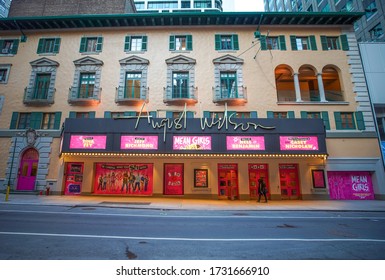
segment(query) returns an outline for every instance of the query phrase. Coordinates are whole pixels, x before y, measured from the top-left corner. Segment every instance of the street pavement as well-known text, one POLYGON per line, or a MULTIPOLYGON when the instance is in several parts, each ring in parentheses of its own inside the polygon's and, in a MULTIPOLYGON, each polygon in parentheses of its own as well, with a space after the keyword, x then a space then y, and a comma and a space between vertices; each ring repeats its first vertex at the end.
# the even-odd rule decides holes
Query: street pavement
POLYGON ((381 200, 364 200, 360 201, 348 200, 286 200, 277 201, 277 200, 259 203, 254 200, 213 200, 195 199, 177 198, 135 197, 94 196, 65 196, 51 195, 17 194, 11 193, 6 201, 5 193, 0 193, 0 205, 39 205, 85 207, 115 207, 133 209, 150 209, 173 210, 199 210, 206 211, 210 210, 235 211, 372 211, 385 212, 385 201, 381 200))

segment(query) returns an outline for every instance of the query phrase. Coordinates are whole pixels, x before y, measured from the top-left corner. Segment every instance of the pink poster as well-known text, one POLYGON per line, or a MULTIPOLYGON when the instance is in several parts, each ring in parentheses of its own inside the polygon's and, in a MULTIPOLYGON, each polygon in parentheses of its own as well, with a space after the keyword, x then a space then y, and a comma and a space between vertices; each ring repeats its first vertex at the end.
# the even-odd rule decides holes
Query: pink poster
POLYGON ((265 150, 265 144, 264 137, 262 136, 227 136, 226 139, 227 146, 227 150, 265 150))
POLYGON ((71 135, 70 142, 70 149, 106 149, 106 142, 107 136, 95 135, 71 135))
POLYGON ((94 193, 97 194, 130 195, 140 195, 147 196, 152 195, 153 189, 153 164, 133 163, 96 163, 95 170, 95 174, 94 193))
POLYGON ((158 148, 158 136, 121 136, 121 143, 120 147, 123 151, 124 149, 131 150, 157 150, 158 148))
POLYGON ((184 191, 184 172, 183 174, 184 168, 184 164, 165 164, 164 167, 164 194, 167 195, 183 195, 184 191))
POLYGON ((280 136, 280 148, 282 151, 285 150, 296 150, 300 151, 311 150, 319 150, 318 143, 318 138, 315 136, 280 136))
POLYGON ((173 149, 176 150, 211 150, 211 137, 209 136, 174 136, 173 139, 173 149))
POLYGON ((336 172, 331 171, 327 172, 330 195, 331 199, 340 200, 373 200, 374 196, 373 187, 370 172, 351 172, 347 171, 341 172, 336 172))

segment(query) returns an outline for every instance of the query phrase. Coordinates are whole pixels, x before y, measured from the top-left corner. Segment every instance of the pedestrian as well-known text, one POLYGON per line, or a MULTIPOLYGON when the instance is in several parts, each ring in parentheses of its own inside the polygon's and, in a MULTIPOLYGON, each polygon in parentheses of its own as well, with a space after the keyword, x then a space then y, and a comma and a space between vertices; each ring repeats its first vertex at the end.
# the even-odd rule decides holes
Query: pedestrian
POLYGON ((263 195, 265 199, 266 204, 268 202, 267 197, 267 188, 265 182, 264 182, 262 177, 258 179, 258 201, 259 203, 262 195, 263 195))

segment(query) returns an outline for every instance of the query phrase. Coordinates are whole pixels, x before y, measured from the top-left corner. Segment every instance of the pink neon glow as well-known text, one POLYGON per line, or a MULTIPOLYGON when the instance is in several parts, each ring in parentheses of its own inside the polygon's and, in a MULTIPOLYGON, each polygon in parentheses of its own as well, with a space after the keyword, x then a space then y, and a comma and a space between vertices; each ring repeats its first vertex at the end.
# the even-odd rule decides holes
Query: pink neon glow
POLYGON ((301 151, 308 150, 319 150, 318 143, 318 138, 315 136, 280 136, 280 149, 283 150, 303 150, 301 151))
POLYGON ((124 149, 131 150, 157 150, 158 148, 158 136, 121 136, 121 143, 120 147, 123 151, 124 149))
POLYGON ((226 139, 227 146, 227 150, 265 150, 265 140, 263 136, 227 136, 226 139))
POLYGON ((106 149, 106 144, 107 136, 93 135, 71 135, 70 142, 70 149, 106 149))
POLYGON ((340 172, 334 171, 328 171, 327 174, 328 178, 328 182, 330 193, 331 199, 340 200, 374 200, 374 195, 373 186, 370 172, 354 172, 344 171, 340 172))
POLYGON ((176 150, 211 150, 211 145, 212 141, 210 136, 174 136, 173 139, 173 149, 176 150))

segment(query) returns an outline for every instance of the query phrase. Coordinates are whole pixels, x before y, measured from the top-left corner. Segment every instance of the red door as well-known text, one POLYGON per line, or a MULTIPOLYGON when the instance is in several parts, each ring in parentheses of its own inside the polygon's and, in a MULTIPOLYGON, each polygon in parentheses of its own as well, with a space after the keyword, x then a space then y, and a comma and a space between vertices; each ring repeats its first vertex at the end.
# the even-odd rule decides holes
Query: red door
POLYGON ((268 196, 270 195, 269 186, 268 168, 268 164, 249 164, 248 169, 249 167, 249 185, 250 199, 257 199, 258 197, 258 181, 261 177, 263 179, 268 189, 268 196))
POLYGON ((218 164, 218 195, 219 199, 229 199, 233 200, 235 199, 239 199, 238 173, 238 165, 236 164, 218 164))
POLYGON ((38 167, 38 162, 39 156, 37 150, 30 148, 23 153, 20 164, 19 169, 18 177, 17 190, 24 191, 31 191, 35 190, 35 185, 38 167))
POLYGON ((282 199, 288 199, 286 200, 295 199, 299 199, 300 197, 299 175, 298 174, 298 164, 280 164, 279 167, 280 178, 281 194, 282 199))

